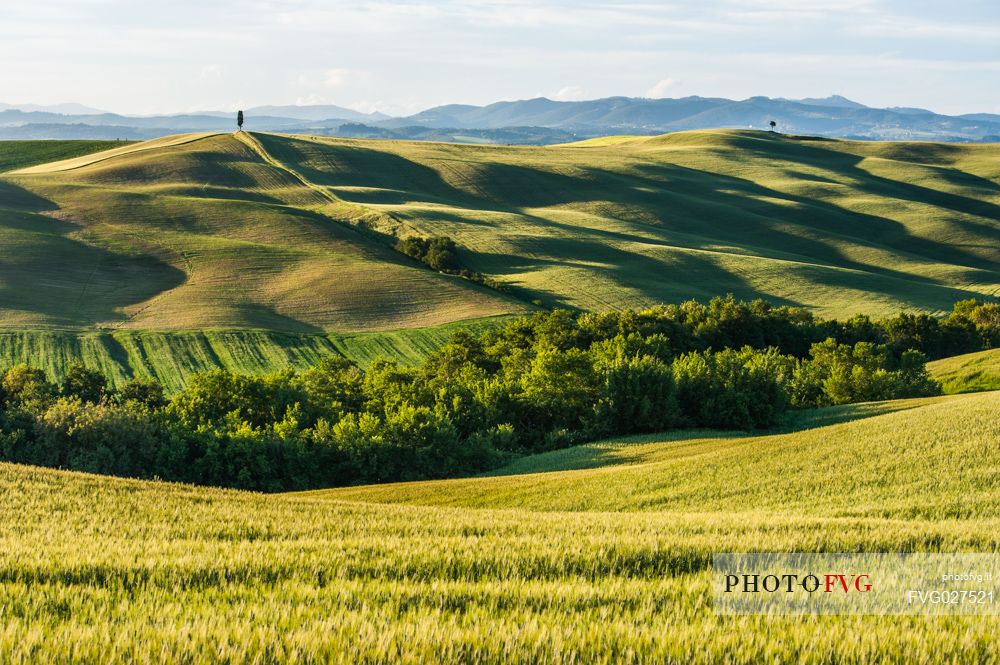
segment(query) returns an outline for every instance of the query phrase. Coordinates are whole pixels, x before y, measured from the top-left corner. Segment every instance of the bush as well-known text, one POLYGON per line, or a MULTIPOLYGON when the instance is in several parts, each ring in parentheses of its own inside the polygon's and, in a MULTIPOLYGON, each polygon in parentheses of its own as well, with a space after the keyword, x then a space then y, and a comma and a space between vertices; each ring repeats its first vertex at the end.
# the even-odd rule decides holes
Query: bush
POLYGON ((58 391, 56 386, 49 382, 44 372, 30 367, 24 364, 20 364, 7 371, 4 375, 2 383, 3 395, 5 402, 16 405, 24 405, 29 404, 44 405, 54 399, 58 391))
POLYGON ((228 418, 246 422, 256 427, 263 427, 284 417, 289 408, 306 401, 306 395, 292 385, 293 374, 284 372, 264 377, 238 375, 222 369, 194 375, 184 390, 173 398, 168 406, 169 412, 189 429, 210 428, 228 418))
POLYGON ((603 381, 603 397, 598 406, 598 418, 601 432, 622 434, 660 431, 675 427, 681 420, 672 366, 655 355, 647 353, 652 345, 646 344, 639 335, 633 333, 626 337, 619 335, 611 340, 596 344, 592 351, 596 357, 596 367, 603 381))
POLYGON ((424 263, 434 270, 443 271, 456 271, 462 268, 457 253, 457 245, 452 239, 442 236, 427 238, 416 236, 411 236, 399 240, 396 244, 396 249, 401 252, 424 263))
POLYGON ((131 401, 139 403, 151 409, 158 409, 166 405, 166 401, 163 386, 154 381, 135 378, 125 384, 113 395, 119 404, 131 401))
POLYGON ((673 368, 681 411, 688 423, 694 426, 746 430, 774 426, 788 405, 787 385, 790 381, 795 361, 790 357, 781 355, 773 349, 762 352, 747 347, 738 351, 730 349, 715 353, 709 351, 688 353, 674 361, 673 368))
POLYGON ((37 420, 35 443, 24 462, 99 473, 138 477, 152 477, 160 471, 156 452, 170 439, 161 417, 145 409, 114 405, 89 403, 74 395, 57 399, 37 420))
POLYGON ((100 372, 87 368, 82 362, 72 361, 68 366, 61 387, 60 393, 65 396, 74 396, 86 402, 97 403, 103 399, 107 386, 107 380, 100 372))
POLYGON ((582 430, 594 425, 595 407, 601 395, 601 379, 595 370, 592 359, 588 353, 578 349, 560 350, 553 348, 542 348, 536 354, 521 377, 521 400, 523 409, 541 429, 548 431, 561 429, 582 430))
POLYGON ((793 379, 792 399, 797 406, 820 406, 932 395, 940 392, 940 387, 928 375, 926 369, 926 357, 918 351, 905 351, 897 361, 886 345, 876 345, 866 342, 859 342, 852 346, 838 343, 831 338, 811 348, 812 362, 798 368, 793 379))

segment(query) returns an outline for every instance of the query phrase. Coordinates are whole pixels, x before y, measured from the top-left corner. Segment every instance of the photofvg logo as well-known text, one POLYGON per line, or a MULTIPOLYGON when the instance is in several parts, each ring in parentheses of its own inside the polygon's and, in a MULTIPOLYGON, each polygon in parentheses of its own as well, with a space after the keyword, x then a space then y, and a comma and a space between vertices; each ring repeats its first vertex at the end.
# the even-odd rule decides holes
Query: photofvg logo
POLYGON ((793 593, 799 589, 808 593, 849 593, 853 592, 866 593, 872 590, 871 575, 867 573, 828 573, 821 574, 809 573, 803 575, 790 573, 782 575, 750 573, 726 575, 725 586, 725 593, 739 592, 746 593, 775 593, 780 592, 793 593))
POLYGON ((992 554, 821 554, 799 553, 728 553, 713 556, 713 603, 717 612, 732 614, 1000 614, 1000 557, 992 554))

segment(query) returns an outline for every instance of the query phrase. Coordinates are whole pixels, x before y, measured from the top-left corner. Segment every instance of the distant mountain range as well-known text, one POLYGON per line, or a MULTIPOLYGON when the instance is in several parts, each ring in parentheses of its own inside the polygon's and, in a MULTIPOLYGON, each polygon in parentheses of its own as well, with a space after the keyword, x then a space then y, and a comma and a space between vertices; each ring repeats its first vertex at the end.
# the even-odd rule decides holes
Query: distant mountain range
POLYGON ((7 110, 12 109, 29 112, 35 111, 48 112, 62 114, 96 114, 105 113, 106 111, 101 110, 75 103, 66 103, 50 105, 24 104, 9 104, 0 102, 0 110, 7 110))
MULTIPOLYGON (((773 119, 781 132, 874 140, 925 140, 963 142, 1000 142, 1000 115, 987 113, 947 116, 924 109, 899 107, 878 110, 836 95, 825 98, 791 99, 755 97, 744 100, 696 97, 657 99, 615 97, 585 101, 556 101, 545 98, 500 102, 484 106, 450 104, 432 108, 407 117, 390 117, 380 113, 367 114, 333 105, 293 106, 261 106, 245 110, 247 129, 302 134, 492 143, 542 144, 617 134, 651 135, 690 129, 727 128, 766 128, 773 119)), ((49 106, 0 104, 0 139, 80 138, 99 139, 145 139, 182 132, 227 131, 234 127, 234 114, 214 111, 158 116, 129 116, 93 110, 76 104, 49 106)))

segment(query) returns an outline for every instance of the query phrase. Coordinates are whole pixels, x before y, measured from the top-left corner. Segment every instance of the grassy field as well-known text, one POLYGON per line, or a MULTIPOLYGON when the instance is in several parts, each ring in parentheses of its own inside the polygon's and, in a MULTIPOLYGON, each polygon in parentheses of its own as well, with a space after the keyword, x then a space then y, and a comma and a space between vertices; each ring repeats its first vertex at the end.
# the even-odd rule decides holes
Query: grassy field
POLYGON ((345 333, 418 328, 524 310, 524 306, 485 288, 431 271, 326 214, 333 203, 283 170, 270 165, 247 143, 230 135, 191 135, 160 139, 89 156, 27 169, 5 177, 12 194, 4 198, 0 220, 0 242, 13 250, 0 263, 0 325, 17 328, 150 330, 259 329, 288 333, 345 333))
POLYGON ((937 381, 942 383, 943 392, 951 394, 995 390, 1000 390, 1000 348, 972 353, 934 361, 928 364, 928 369, 937 381))
POLYGON ((462 257, 471 268, 511 286, 523 299, 594 309, 633 307, 727 293, 809 306, 825 315, 882 314, 902 308, 943 310, 962 297, 1000 294, 1000 147, 809 140, 760 132, 717 130, 544 147, 508 147, 255 135, 190 135, 164 138, 6 174, 0 232, 18 254, 0 264, 0 324, 18 327, 112 327, 137 329, 258 328, 291 332, 363 332, 425 326, 513 311, 520 306, 508 298, 426 270, 353 229, 359 225, 402 236, 414 232, 450 235, 467 249, 462 257))
POLYGON ((114 149, 129 144, 125 142, 88 140, 27 140, 25 141, 0 141, 0 173, 35 166, 41 164, 84 156, 92 153, 114 149))
POLYGON ((0 365, 35 357, 55 373, 77 348, 117 376, 145 373, 161 377, 175 365, 182 374, 166 381, 176 385, 191 368, 231 366, 253 370, 298 366, 331 346, 366 363, 380 353, 413 363, 439 342, 439 327, 531 311, 531 301, 595 310, 635 307, 728 293, 806 306, 823 315, 886 314, 904 309, 947 311, 955 300, 1000 294, 1000 146, 808 140, 760 132, 718 130, 645 137, 616 137, 562 146, 509 147, 239 134, 191 134, 132 144, 75 143, 0 143, 0 164, 17 169, 0 176, 0 326, 6 331, 0 365), (510 295, 432 271, 393 250, 376 235, 445 234, 457 240, 466 266, 510 288, 510 295), (9 340, 37 331, 19 347, 9 340))
POLYGON ((628 440, 586 445, 516 462, 517 476, 451 480, 325 490, 320 495, 341 500, 475 507, 507 506, 533 510, 638 511, 705 511, 736 512, 758 510, 790 514, 925 520, 1000 516, 1000 495, 995 487, 998 457, 1000 392, 905 401, 897 404, 912 408, 801 431, 763 436, 729 435, 707 431, 703 436, 676 434, 665 440, 628 440), (550 468, 561 471, 542 476, 550 468))
POLYGON ((887 314, 901 309, 947 310, 957 299, 1000 293, 1000 147, 810 140, 763 132, 715 130, 677 133, 658 137, 625 137, 537 148, 259 136, 270 155, 345 201, 379 212, 366 222, 389 233, 447 234, 468 249, 464 259, 472 268, 517 289, 524 297, 591 310, 640 306, 727 293, 807 306, 824 315, 887 314))
POLYGON ((0 658, 5 662, 442 662, 873 663, 997 662, 997 617, 932 618, 877 616, 764 617, 715 615, 710 604, 710 556, 724 551, 998 551, 1000 500, 996 487, 999 393, 989 393, 816 412, 793 425, 814 428, 770 437, 719 437, 602 444, 534 459, 537 469, 564 467, 567 455, 598 469, 291 495, 268 496, 0 465, 0 658))
POLYGON ((383 333, 309 334, 276 332, 260 330, 139 331, 125 330, 98 332, 15 330, 0 330, 0 371, 19 362, 45 370, 51 379, 60 380, 70 362, 80 360, 103 373, 113 385, 119 385, 134 377, 155 378, 170 392, 181 389, 192 374, 219 368, 246 374, 262 374, 285 368, 304 369, 314 366, 325 356, 340 354, 366 369, 376 359, 393 359, 403 365, 416 365, 448 341, 457 330, 476 331, 499 323, 504 317, 457 322, 428 328, 407 329, 383 333))
MULTIPOLYGON (((822 315, 885 314, 900 308, 940 311, 963 297, 1000 295, 1000 147, 806 140, 754 132, 712 131, 653 137, 619 137, 563 146, 521 148, 272 136, 187 135, 128 145, 1 144, 0 177, 0 364, 25 361, 58 376, 71 358, 81 358, 119 383, 134 375, 155 377, 173 391, 193 372, 218 367, 253 373, 314 364, 324 354, 341 353, 365 366, 382 355, 417 363, 458 328, 485 326, 531 308, 530 301, 600 310, 732 293, 810 307, 822 315), (394 252, 371 232, 447 234, 460 243, 467 266, 511 287, 513 296, 432 271, 394 252)), ((748 434, 692 431, 600 442, 520 459, 487 476, 271 496, 0 465, 0 662, 441 662, 872 663, 999 662, 997 617, 734 617, 714 614, 710 602, 711 554, 730 551, 999 552, 1000 391, 795 412, 778 432, 748 434)), ((930 369, 950 393, 1000 387, 995 352, 933 362, 930 369)))

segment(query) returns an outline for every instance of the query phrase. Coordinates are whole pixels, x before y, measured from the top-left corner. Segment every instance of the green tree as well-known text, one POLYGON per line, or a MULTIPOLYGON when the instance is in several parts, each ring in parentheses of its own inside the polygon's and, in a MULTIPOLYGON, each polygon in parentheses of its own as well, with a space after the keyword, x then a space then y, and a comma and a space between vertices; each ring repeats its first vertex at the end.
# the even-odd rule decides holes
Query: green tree
POLYGON ((159 409, 166 405, 166 401, 163 386, 154 380, 147 380, 139 378, 133 378, 117 390, 116 397, 119 403, 133 401, 144 405, 151 409, 159 409))
POLYGON ((67 367, 60 391, 63 396, 75 396, 86 402, 97 403, 101 401, 107 388, 107 380, 99 371, 88 368, 81 361, 73 360, 67 367))
POLYGON ((57 386, 48 381, 45 373, 41 370, 32 368, 25 364, 18 364, 4 374, 2 385, 5 400, 19 405, 36 404, 45 404, 51 401, 57 393, 57 386))
POLYGON ((521 380, 524 402, 528 406, 533 418, 548 429, 582 430, 591 424, 596 405, 601 395, 601 379, 595 370, 590 356, 587 352, 577 349, 560 350, 552 348, 542 348, 535 356, 521 380))

